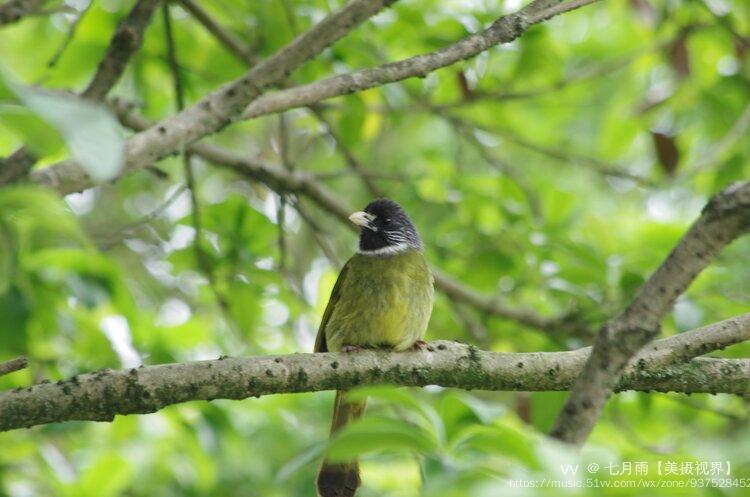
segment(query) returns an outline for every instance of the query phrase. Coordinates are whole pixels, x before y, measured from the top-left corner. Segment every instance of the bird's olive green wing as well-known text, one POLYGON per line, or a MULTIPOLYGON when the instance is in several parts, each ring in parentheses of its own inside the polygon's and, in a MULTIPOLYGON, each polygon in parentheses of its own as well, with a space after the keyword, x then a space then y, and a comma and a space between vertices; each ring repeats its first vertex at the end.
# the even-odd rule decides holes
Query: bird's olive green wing
POLYGON ((327 324, 340 297, 342 287, 344 286, 344 282, 347 275, 351 258, 344 266, 341 271, 335 284, 322 318, 317 335, 314 348, 314 352, 327 352, 328 350, 326 342, 325 329, 327 324))

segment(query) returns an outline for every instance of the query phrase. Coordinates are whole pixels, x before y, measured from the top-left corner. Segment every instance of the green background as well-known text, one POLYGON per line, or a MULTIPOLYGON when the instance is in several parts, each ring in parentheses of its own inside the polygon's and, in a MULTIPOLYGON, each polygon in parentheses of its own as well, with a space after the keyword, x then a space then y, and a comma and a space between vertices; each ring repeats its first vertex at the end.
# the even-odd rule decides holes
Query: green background
MULTIPOLYGON (((679 239, 712 193, 750 174, 749 106, 750 98, 750 4, 743 1, 614 0, 590 6, 530 29, 518 40, 427 76, 325 102, 324 113, 343 145, 371 173, 381 190, 404 205, 420 230, 429 260, 454 278, 513 307, 529 307, 546 316, 563 316, 594 329, 618 312, 679 239)), ((265 186, 195 159, 197 194, 201 206, 203 267, 196 263, 190 201, 179 157, 158 163, 167 180, 145 171, 64 199, 36 186, 0 188, 0 361, 26 354, 32 366, 0 379, 3 390, 99 369, 240 355, 281 354, 311 351, 319 320, 341 264, 353 251, 357 240, 349 228, 302 196, 300 201, 315 227, 301 218, 288 195, 281 227, 278 196, 265 186), (317 243, 322 237, 336 258, 326 258, 317 243)), ((605 480, 687 480, 692 474, 658 477, 657 464, 722 461, 731 463, 731 478, 750 478, 749 400, 726 395, 687 395, 627 392, 613 397, 581 455, 543 439, 564 399, 564 393, 472 392, 371 387, 368 415, 338 442, 341 452, 361 454, 364 484, 360 496, 637 495, 643 489, 510 489, 504 479, 562 479, 560 464, 580 464, 579 476, 605 480), (648 477, 610 477, 606 464, 648 462, 648 477)), ((313 479, 326 442, 332 396, 329 392, 183 404, 150 415, 119 417, 111 424, 72 422, 0 434, 0 496, 313 496, 313 479)), ((82 4, 0 28, 0 65, 5 83, 0 104, 0 157, 27 143, 49 165, 69 155, 62 135, 12 96, 8 84, 21 84, 80 90, 89 82, 119 20, 127 14, 133 2, 94 1, 63 48, 82 4)), ((516 2, 404 0, 356 30, 290 76, 296 84, 437 49, 488 25, 516 2)), ((750 288, 750 238, 736 241, 695 281, 663 325, 663 335, 674 334, 748 311, 750 288)), ((589 344, 592 338, 556 330, 542 331, 479 313, 438 293, 427 339, 454 339, 497 351, 554 351, 589 344)), ((200 4, 262 59, 343 3, 339 1, 210 1, 200 4)), ((285 114, 287 165, 313 174, 345 204, 359 210, 372 198, 318 119, 301 108, 285 114)), ((178 59, 188 104, 243 73, 246 67, 177 5, 171 7, 178 59)), ((162 119, 176 112, 161 13, 157 13, 138 52, 112 94, 134 103, 150 118, 162 119)), ((281 165, 279 115, 232 125, 209 140, 254 158, 281 165)), ((747 488, 657 490, 676 495, 747 495, 747 488)), ((712 356, 749 357, 750 346, 742 343, 712 356)))

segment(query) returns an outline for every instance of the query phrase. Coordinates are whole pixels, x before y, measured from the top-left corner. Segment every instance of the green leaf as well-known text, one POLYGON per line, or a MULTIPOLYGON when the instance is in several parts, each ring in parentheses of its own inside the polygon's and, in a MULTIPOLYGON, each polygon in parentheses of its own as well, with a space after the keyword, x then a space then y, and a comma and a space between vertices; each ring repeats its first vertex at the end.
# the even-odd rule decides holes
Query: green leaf
POLYGON ((59 130, 70 150, 84 170, 96 181, 107 181, 116 177, 121 170, 123 162, 124 144, 118 122, 104 106, 76 98, 24 88, 17 90, 20 98, 40 116, 59 130))
POLYGON ((20 245, 19 250, 25 249, 30 250, 50 244, 56 241, 73 242, 85 246, 90 245, 76 219, 59 196, 45 188, 28 185, 17 186, 7 186, 0 190, 0 224, 5 226, 5 231, 10 233, 9 237, 15 239, 15 243, 20 245))
MULTIPOLYGON (((9 82, 9 76, 2 75, 5 81, 4 87, 9 89, 30 109, 40 117, 59 131, 70 151, 84 170, 96 181, 107 181, 116 177, 121 170, 123 163, 124 143, 119 123, 104 105, 82 99, 77 96, 33 88, 9 82)), ((26 129, 40 129, 29 120, 26 124, 26 129)), ((31 143, 40 143, 32 138, 31 143)))
POLYGON ((535 440, 531 433, 513 425, 509 420, 503 419, 490 426, 475 425, 465 428, 456 439, 453 445, 454 451, 470 450, 495 454, 501 454, 506 457, 516 459, 528 467, 536 468, 541 465, 535 449, 535 440))
POLYGON ((532 392, 531 397, 532 421, 534 426, 541 432, 547 432, 552 426, 556 417, 567 397, 567 392, 532 392))
POLYGON ((88 497, 113 497, 119 495, 127 486, 134 475, 134 471, 127 459, 119 455, 109 454, 110 455, 99 456, 94 464, 86 469, 79 481, 66 488, 65 496, 88 497))
POLYGON ((0 125, 9 132, 17 136, 36 157, 46 157, 59 152, 64 147, 64 142, 60 134, 57 130, 26 107, 18 103, 6 102, 0 103, 0 125))
POLYGON ((324 448, 324 444, 315 444, 300 453, 280 468, 276 475, 276 481, 283 482, 299 471, 299 470, 315 461, 317 463, 323 452, 324 448))
POLYGON ((337 128, 338 134, 344 146, 349 146, 356 145, 360 140, 364 123, 366 116, 366 108, 364 102, 360 96, 355 94, 344 98, 344 106, 337 128))
POLYGON ((346 426, 343 431, 331 440, 327 453, 330 460, 335 461, 344 461, 369 452, 396 451, 407 451, 423 453, 432 453, 438 449, 438 443, 429 433, 419 427, 400 420, 390 418, 369 416, 361 419, 346 426))
POLYGON ((745 173, 747 161, 739 154, 735 154, 721 164, 716 171, 714 178, 714 190, 718 191, 724 188, 733 182, 742 180, 748 176, 745 173))

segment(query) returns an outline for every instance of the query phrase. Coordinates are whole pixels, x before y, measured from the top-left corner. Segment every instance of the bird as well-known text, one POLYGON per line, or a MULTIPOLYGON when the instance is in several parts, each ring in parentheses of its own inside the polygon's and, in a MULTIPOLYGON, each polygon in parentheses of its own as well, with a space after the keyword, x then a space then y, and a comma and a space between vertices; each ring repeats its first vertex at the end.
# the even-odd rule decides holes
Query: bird
MULTIPOLYGON (((413 223, 402 207, 392 199, 380 198, 369 203, 363 211, 353 213, 348 219, 360 229, 358 250, 344 265, 334 286, 319 327, 313 352, 354 352, 364 349, 381 348, 399 351, 424 348, 427 344, 423 340, 432 311, 434 291, 434 280, 425 257, 423 243, 413 223)), ((316 482, 318 497, 353 497, 361 483, 358 461, 330 462, 324 457, 316 482)), ((344 391, 336 391, 331 427, 331 437, 348 423, 363 415, 367 400, 347 401, 344 391)))

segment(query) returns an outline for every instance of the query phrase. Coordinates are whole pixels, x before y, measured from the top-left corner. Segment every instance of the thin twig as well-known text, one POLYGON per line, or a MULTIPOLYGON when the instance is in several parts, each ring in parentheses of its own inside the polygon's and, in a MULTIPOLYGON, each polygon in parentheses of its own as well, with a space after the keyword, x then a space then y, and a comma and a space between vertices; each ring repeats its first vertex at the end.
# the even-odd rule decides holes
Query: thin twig
POLYGON ((415 178, 407 174, 396 172, 387 172, 367 170, 356 172, 350 169, 338 169, 338 170, 314 172, 312 174, 316 179, 323 180, 328 180, 355 175, 360 175, 384 181, 396 181, 398 182, 411 181, 415 178))
POLYGON ((94 235, 95 238, 103 240, 96 245, 102 250, 108 250, 118 244, 135 229, 151 223, 163 214, 186 190, 186 185, 179 185, 164 201, 150 212, 135 220, 121 227, 115 232, 108 235, 102 234, 98 235, 94 235))
POLYGON ((507 129, 497 128, 492 128, 476 123, 472 123, 476 128, 488 133, 496 134, 509 141, 517 145, 532 151, 569 164, 576 163, 587 167, 602 175, 623 178, 645 186, 653 186, 653 182, 647 178, 629 172, 618 166, 607 163, 599 159, 582 154, 565 150, 551 146, 540 144, 524 138, 513 132, 507 129))
POLYGON ((80 10, 76 18, 69 28, 63 41, 50 59, 47 64, 47 69, 53 69, 73 39, 82 20, 90 9, 93 3, 93 0, 88 0, 88 1, 84 8, 80 10))
MULTIPOLYGON (((287 250, 285 232, 285 220, 287 199, 285 193, 278 193, 277 215, 278 237, 279 261, 280 270, 283 272, 286 266, 286 260, 287 250)), ((287 123, 285 114, 281 113, 278 117, 279 128, 278 129, 278 140, 279 154, 282 165, 286 170, 290 171, 294 168, 289 155, 289 149, 287 123)))
POLYGON ((446 113, 438 109, 432 109, 429 105, 425 103, 433 112, 453 126, 456 131, 476 149, 484 161, 497 170, 505 175, 516 184, 526 197, 530 212, 535 222, 539 223, 543 222, 543 216, 540 198, 524 174, 511 164, 499 158, 477 139, 471 124, 455 116, 446 113))
POLYGON ((255 53, 251 50, 240 40, 236 36, 213 19, 209 13, 205 11, 201 5, 192 0, 178 0, 179 4, 194 18, 202 25, 228 49, 242 61, 251 66, 256 64, 259 60, 255 53))
MULTIPOLYGON (((204 251, 202 243, 203 237, 200 203, 198 197, 192 159, 192 153, 187 149, 182 155, 183 166, 186 179, 186 186, 190 195, 191 205, 191 218, 195 233, 193 248, 198 266, 207 280, 211 290, 228 323, 232 324, 233 320, 229 319, 229 302, 219 290, 209 255, 204 251)), ((176 105, 179 111, 185 107, 184 89, 180 72, 180 68, 176 52, 169 5, 165 3, 162 7, 162 14, 165 31, 165 38, 167 50, 167 58, 173 81, 176 105)))
POLYGON ((340 136, 331 123, 326 117, 319 106, 315 105, 309 105, 308 109, 324 127, 326 132, 334 142, 337 149, 344 159, 349 169, 357 175, 373 197, 383 197, 384 194, 381 188, 374 182, 372 177, 368 174, 367 168, 363 166, 343 142, 340 136))
POLYGON ((33 15, 41 10, 41 8, 47 0, 10 0, 0 5, 0 26, 6 25, 19 21, 25 17, 33 15))
POLYGON ((13 372, 24 369, 28 366, 28 359, 25 357, 19 357, 14 359, 0 363, 0 376, 6 375, 13 372))
POLYGON ((464 308, 464 304, 448 299, 448 302, 456 317, 480 347, 485 348, 490 348, 490 339, 488 330, 479 320, 464 308))
POLYGON ((305 223, 307 224, 316 242, 324 255, 328 260, 332 267, 337 268, 341 267, 341 262, 334 247, 325 231, 310 214, 307 208, 302 204, 301 199, 293 199, 291 203, 305 223))
POLYGON ((750 127, 750 102, 743 110, 740 115, 727 132, 709 151, 707 155, 698 162, 690 171, 689 176, 693 176, 697 172, 715 167, 720 160, 734 147, 737 142, 743 138, 747 138, 748 130, 750 127))

